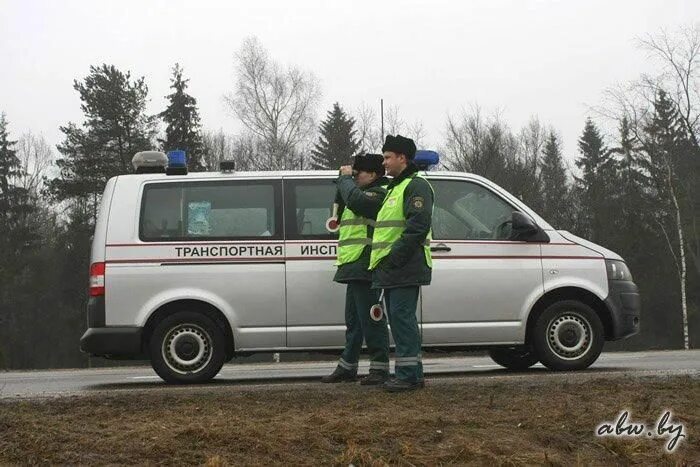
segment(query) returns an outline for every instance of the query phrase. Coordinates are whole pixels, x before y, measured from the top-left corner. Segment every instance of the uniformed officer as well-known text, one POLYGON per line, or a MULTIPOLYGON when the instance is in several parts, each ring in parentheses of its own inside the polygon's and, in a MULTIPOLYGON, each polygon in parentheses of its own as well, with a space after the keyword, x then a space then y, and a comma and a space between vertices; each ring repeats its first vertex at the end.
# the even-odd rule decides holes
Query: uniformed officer
POLYGON ((385 389, 392 392, 412 390, 425 386, 421 358, 421 336, 416 317, 416 310, 420 287, 431 283, 432 263, 429 243, 431 238, 431 222, 434 196, 432 188, 428 181, 418 174, 419 169, 412 161, 417 150, 414 141, 399 135, 388 135, 383 146, 383 166, 393 178, 388 186, 388 191, 376 220, 369 267, 373 272, 373 288, 383 289, 384 297, 392 333, 396 345, 395 377, 383 384, 385 389))
POLYGON ((348 166, 341 167, 337 185, 337 195, 336 199, 340 206, 339 214, 340 224, 337 263, 338 268, 333 281, 347 284, 345 310, 346 338, 345 348, 334 372, 322 378, 323 382, 330 383, 357 380, 358 364, 363 341, 367 344, 370 360, 370 373, 359 381, 363 385, 382 385, 389 377, 389 339, 386 316, 382 313, 370 315, 370 309, 379 301, 379 291, 371 288, 372 275, 368 268, 371 249, 371 241, 374 222, 385 195, 388 181, 384 176, 383 157, 378 154, 367 154, 363 156, 357 156, 352 167, 348 166))

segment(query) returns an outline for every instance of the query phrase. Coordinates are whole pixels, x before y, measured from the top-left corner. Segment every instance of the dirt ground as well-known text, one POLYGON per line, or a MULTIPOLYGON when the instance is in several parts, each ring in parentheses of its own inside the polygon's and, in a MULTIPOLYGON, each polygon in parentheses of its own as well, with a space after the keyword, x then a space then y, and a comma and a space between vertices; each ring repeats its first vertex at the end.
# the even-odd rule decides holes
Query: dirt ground
POLYGON ((533 382, 475 382, 469 379, 432 379, 423 391, 395 395, 349 383, 332 386, 310 383, 256 387, 223 387, 194 391, 141 391, 35 400, 4 400, 0 402, 0 463, 99 464, 193 464, 226 465, 240 464, 345 465, 527 464, 576 465, 645 464, 700 465, 700 380, 689 377, 647 378, 620 380, 596 379, 577 385, 560 380, 533 382), (684 424, 684 436, 673 453, 665 450, 670 438, 648 437, 647 428, 641 437, 596 437, 596 427, 605 422, 615 423, 624 408, 631 413, 627 423, 642 423, 654 430, 664 410, 673 411, 669 423, 684 424))

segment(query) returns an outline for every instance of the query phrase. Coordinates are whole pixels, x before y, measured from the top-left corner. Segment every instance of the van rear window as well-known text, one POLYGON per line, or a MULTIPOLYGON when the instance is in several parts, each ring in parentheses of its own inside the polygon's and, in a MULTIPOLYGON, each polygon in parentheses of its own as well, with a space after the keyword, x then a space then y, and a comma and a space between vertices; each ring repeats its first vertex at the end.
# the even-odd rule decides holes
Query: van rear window
POLYGON ((140 221, 140 238, 145 241, 187 240, 196 239, 249 239, 264 238, 277 239, 281 238, 281 220, 276 208, 279 204, 279 186, 274 182, 219 181, 215 182, 165 183, 145 185, 142 201, 140 221))

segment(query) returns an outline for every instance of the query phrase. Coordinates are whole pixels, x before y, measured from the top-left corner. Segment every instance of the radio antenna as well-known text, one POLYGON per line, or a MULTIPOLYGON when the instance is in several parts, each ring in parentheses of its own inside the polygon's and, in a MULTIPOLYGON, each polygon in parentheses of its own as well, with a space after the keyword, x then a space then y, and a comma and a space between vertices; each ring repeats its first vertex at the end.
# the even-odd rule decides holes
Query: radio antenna
POLYGON ((381 139, 383 143, 385 137, 384 132, 384 114, 383 97, 380 101, 381 127, 381 139))

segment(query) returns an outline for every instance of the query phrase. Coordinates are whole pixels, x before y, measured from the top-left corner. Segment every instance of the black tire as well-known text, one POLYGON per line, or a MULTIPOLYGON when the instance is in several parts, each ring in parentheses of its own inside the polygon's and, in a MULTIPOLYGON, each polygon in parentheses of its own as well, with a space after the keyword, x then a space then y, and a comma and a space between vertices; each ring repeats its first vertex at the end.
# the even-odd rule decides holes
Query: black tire
POLYGON ((532 344, 541 363, 551 370, 579 370, 587 368, 599 357, 605 341, 603 324, 595 311, 587 305, 581 302, 573 300, 566 300, 552 304, 539 316, 532 331, 532 344))
POLYGON ((204 314, 190 311, 180 311, 167 316, 157 324, 150 338, 149 345, 152 366, 156 373, 166 382, 183 384, 194 383, 203 383, 212 379, 220 370, 226 358, 226 341, 223 330, 210 318, 204 314))
POLYGON ((489 355, 494 362, 510 370, 519 371, 525 370, 536 364, 539 360, 536 354, 529 349, 501 348, 497 348, 489 350, 489 355))

